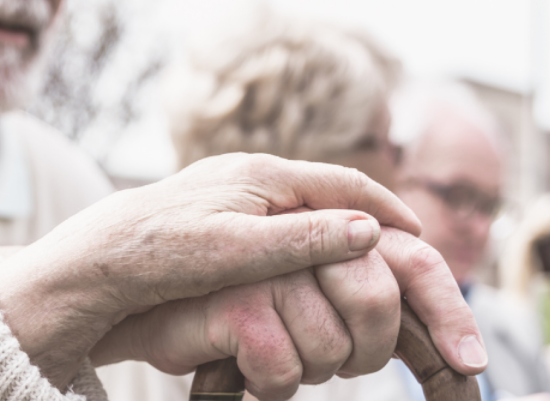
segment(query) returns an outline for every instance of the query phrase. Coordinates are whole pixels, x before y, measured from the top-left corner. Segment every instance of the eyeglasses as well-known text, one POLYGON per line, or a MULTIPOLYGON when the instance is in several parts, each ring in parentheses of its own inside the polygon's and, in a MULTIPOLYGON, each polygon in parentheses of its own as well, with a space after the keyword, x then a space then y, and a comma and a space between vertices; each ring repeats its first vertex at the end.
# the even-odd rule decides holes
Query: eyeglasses
POLYGON ((495 217, 501 209, 502 203, 502 199, 499 197, 492 196, 485 193, 471 184, 466 182, 458 182, 450 184, 444 184, 428 179, 416 179, 409 182, 414 185, 421 186, 433 195, 440 199, 445 205, 459 216, 463 218, 469 217, 475 213, 491 219, 495 217))

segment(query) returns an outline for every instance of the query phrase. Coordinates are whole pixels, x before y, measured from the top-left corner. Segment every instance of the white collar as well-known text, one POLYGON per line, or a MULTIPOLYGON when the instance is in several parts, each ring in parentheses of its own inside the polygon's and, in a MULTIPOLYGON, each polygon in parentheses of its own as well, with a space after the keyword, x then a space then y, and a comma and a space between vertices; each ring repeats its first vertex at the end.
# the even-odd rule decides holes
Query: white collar
POLYGON ((14 129, 10 129, 10 126, 6 119, 0 119, 0 218, 5 219, 28 218, 33 214, 34 210, 32 177, 28 160, 28 156, 25 151, 22 141, 18 134, 14 129))

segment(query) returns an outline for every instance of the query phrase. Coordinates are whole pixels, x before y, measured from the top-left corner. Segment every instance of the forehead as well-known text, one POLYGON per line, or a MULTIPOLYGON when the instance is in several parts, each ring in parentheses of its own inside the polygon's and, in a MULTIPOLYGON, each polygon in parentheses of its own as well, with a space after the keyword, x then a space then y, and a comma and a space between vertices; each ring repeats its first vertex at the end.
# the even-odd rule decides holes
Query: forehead
POLYGON ((450 182, 458 180, 465 180, 487 190, 498 191, 501 181, 502 156, 488 135, 482 128, 461 114, 449 109, 441 109, 433 116, 432 121, 419 144, 411 167, 419 174, 428 176, 446 182, 450 182))

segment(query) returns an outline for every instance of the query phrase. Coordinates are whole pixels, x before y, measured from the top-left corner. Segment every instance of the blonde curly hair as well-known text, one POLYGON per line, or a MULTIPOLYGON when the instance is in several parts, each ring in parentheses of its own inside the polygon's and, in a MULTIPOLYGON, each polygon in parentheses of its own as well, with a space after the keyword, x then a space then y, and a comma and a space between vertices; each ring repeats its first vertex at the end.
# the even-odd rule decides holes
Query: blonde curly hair
POLYGON ((502 287, 511 293, 524 298, 532 295, 533 287, 543 270, 542 262, 536 248, 538 241, 550 237, 550 193, 546 193, 528 206, 524 217, 514 231, 514 234, 507 240, 507 244, 501 256, 500 265, 500 271, 502 282, 502 287))
POLYGON ((268 153, 291 159, 323 160, 327 156, 350 150, 365 135, 368 124, 383 103, 400 70, 400 64, 384 52, 364 33, 347 31, 324 25, 286 20, 266 11, 250 32, 218 43, 218 47, 190 54, 185 64, 175 68, 167 81, 168 95, 167 103, 172 135, 181 168, 203 157, 232 152, 268 153))

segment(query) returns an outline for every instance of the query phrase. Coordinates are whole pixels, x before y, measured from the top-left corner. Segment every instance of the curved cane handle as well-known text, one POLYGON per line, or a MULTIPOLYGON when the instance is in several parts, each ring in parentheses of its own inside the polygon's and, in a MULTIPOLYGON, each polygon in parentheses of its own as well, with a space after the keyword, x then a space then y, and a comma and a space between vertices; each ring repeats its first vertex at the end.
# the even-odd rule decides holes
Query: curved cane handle
MULTIPOLYGON (((406 364, 422 386, 427 401, 481 401, 479 389, 476 378, 464 376, 456 372, 446 364, 432 342, 426 327, 409 307, 406 301, 402 301, 401 316, 401 325, 395 352, 406 364)), ((196 372, 191 391, 190 401, 241 401, 244 394, 244 378, 238 369, 235 357, 216 361, 199 366, 196 372)))
POLYGON ((406 301, 402 301, 401 308, 401 324, 395 353, 401 358, 415 376, 418 382, 422 385, 426 401, 437 401, 441 400, 452 401, 481 401, 477 378, 459 374, 446 364, 433 343, 426 327, 408 305, 406 301))

